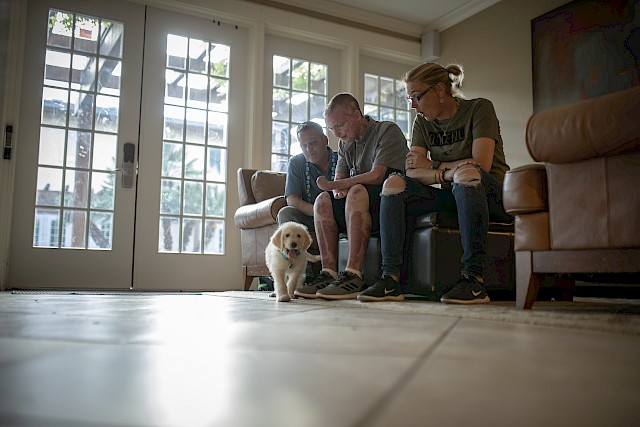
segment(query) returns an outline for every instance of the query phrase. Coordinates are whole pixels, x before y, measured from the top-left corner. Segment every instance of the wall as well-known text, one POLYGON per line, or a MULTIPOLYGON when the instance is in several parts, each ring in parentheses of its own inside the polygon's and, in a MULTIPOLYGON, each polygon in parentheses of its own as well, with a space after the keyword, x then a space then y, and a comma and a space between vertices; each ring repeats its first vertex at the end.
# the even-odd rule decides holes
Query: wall
POLYGON ((531 20, 566 3, 566 0, 504 0, 441 33, 441 56, 438 61, 444 65, 454 62, 463 65, 465 69, 465 77, 463 91, 467 98, 483 97, 492 100, 500 122, 507 162, 512 168, 533 162, 525 146, 524 132, 527 121, 533 111, 532 78, 531 20))

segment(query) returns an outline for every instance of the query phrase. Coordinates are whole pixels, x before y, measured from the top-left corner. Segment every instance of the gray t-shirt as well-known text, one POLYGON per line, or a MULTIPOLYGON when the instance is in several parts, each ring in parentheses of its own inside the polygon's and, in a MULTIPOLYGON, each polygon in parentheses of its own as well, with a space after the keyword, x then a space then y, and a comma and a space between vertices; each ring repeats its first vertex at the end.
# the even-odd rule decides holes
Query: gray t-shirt
POLYGON ((381 165, 404 173, 406 156, 408 149, 406 138, 397 124, 387 121, 377 121, 368 116, 364 116, 368 123, 363 140, 352 142, 339 141, 339 158, 337 168, 337 173, 347 173, 350 177, 371 171, 374 165, 381 165))
POLYGON ((503 147, 499 124, 493 105, 489 100, 481 98, 467 100, 458 98, 459 106, 457 113, 450 119, 441 121, 437 120, 429 121, 419 115, 415 118, 411 145, 426 148, 430 153, 432 160, 448 162, 472 157, 472 146, 475 139, 482 137, 487 137, 495 140, 494 156, 490 173, 502 182, 509 167, 506 162, 503 147))
POLYGON ((329 166, 325 174, 321 173, 314 164, 306 160, 305 156, 301 153, 290 158, 288 166, 285 189, 285 197, 291 195, 296 195, 300 196, 302 200, 308 203, 313 203, 319 194, 322 192, 317 185, 316 181, 319 176, 324 176, 329 180, 333 180, 335 173, 338 156, 337 152, 333 151, 330 147, 327 147, 329 158, 329 166))

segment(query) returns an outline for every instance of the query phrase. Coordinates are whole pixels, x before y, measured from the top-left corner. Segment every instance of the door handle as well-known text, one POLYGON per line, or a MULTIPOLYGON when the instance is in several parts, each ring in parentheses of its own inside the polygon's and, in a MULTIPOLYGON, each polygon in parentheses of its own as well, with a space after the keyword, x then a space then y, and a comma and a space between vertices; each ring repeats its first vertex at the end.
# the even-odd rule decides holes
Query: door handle
POLYGON ((122 168, 119 170, 122 170, 122 177, 121 186, 124 188, 132 188, 134 183, 135 171, 135 144, 131 143, 125 143, 123 147, 122 168))

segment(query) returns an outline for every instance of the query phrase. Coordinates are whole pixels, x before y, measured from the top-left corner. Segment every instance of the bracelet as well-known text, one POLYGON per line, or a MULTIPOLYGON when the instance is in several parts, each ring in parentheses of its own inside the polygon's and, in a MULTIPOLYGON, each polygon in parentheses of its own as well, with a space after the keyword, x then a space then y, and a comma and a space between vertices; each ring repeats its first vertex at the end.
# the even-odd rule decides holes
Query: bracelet
POLYGON ((442 174, 441 172, 442 179, 442 183, 446 182, 446 180, 445 175, 448 170, 450 170, 450 169, 445 167, 445 168, 442 169, 442 174))

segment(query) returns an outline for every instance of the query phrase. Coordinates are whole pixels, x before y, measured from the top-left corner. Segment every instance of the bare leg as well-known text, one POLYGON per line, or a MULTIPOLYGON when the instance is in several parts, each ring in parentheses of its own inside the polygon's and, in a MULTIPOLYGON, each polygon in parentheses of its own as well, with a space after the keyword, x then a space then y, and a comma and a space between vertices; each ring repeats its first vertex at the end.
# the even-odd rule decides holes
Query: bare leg
POLYGON ((349 243, 349 255, 346 268, 361 272, 363 265, 371 229, 372 220, 369 211, 369 200, 368 193, 365 187, 361 185, 356 185, 350 189, 347 195, 346 208, 346 215, 347 231, 349 243))
POLYGON ((319 195, 314 204, 314 224, 316 232, 316 236, 320 252, 322 267, 337 271, 338 226, 333 215, 332 204, 332 200, 329 194, 325 192, 319 195))

